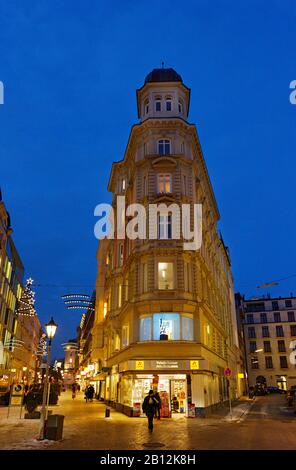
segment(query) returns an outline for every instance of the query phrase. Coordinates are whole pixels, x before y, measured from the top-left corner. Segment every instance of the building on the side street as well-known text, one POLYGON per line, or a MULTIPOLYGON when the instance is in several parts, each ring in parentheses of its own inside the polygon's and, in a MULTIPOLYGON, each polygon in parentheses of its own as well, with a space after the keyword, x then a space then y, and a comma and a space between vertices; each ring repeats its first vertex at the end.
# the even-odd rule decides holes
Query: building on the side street
MULTIPOLYGON (((97 258, 98 263, 96 311, 92 337, 92 356, 98 372, 94 378, 100 382, 99 396, 125 414, 136 416, 140 413, 140 405, 150 388, 158 389, 162 400, 162 416, 172 416, 172 410, 192 416, 205 414, 218 404, 227 400, 229 392, 232 399, 239 397, 244 391, 244 373, 239 354, 233 286, 229 252, 216 228, 220 215, 206 166, 195 125, 188 122, 190 91, 176 70, 161 68, 148 74, 142 87, 136 91, 139 122, 132 127, 123 159, 112 165, 108 189, 113 195, 112 205, 115 213, 116 236, 114 240, 103 239, 99 243, 97 258), (184 239, 174 236, 174 209, 181 209, 182 204, 202 204, 202 249, 184 249, 184 239), (118 234, 119 227, 132 220, 134 208, 130 207, 125 217, 125 209, 134 203, 141 203, 148 215, 152 204, 161 205, 156 218, 147 225, 147 235, 140 239, 132 239, 118 234), (117 215, 119 201, 117 196, 125 197, 124 205, 117 215), (232 372, 229 382, 224 373, 227 368, 232 372), (156 236, 148 236, 150 229, 156 236), (176 204, 168 210, 166 205, 176 204)), ((185 222, 192 217, 193 210, 184 218, 185 222)))
POLYGON ((0 192, 0 386, 5 387, 14 382, 20 382, 31 383, 36 380, 39 361, 37 354, 41 332, 41 325, 34 307, 34 303, 30 304, 22 298, 25 291, 23 285, 24 267, 13 241, 12 236, 12 230, 10 222, 10 218, 0 192))
POLYGON ((70 388, 76 380, 76 373, 79 366, 78 351, 78 343, 76 338, 70 339, 67 343, 63 344, 64 349, 63 370, 63 379, 65 388, 70 388))
POLYGON ((79 327, 77 329, 78 355, 78 366, 76 370, 76 378, 80 385, 83 390, 88 385, 93 381, 93 377, 98 373, 97 365, 94 364, 92 353, 93 345, 92 330, 94 322, 96 294, 94 290, 91 298, 90 303, 86 311, 82 315, 79 327))
POLYGON ((21 377, 21 381, 30 384, 37 381, 37 374, 41 365, 41 358, 37 355, 40 338, 43 331, 37 314, 30 316, 18 315, 18 325, 16 334, 16 338, 20 341, 22 341, 22 347, 16 349, 14 355, 14 369, 22 371, 21 377))
POLYGON ((285 390, 296 384, 296 297, 277 297, 273 298, 269 295, 264 297, 253 299, 246 299, 239 294, 236 294, 236 304, 241 313, 243 320, 243 325, 248 374, 248 380, 249 386, 254 386, 261 383, 265 386, 276 386, 285 390))
POLYGON ((244 327, 244 313, 240 294, 235 294, 236 318, 237 324, 238 340, 241 368, 244 374, 243 385, 243 395, 248 395, 249 392, 248 387, 248 383, 247 376, 248 378, 247 367, 247 356, 245 344, 244 327))
POLYGON ((9 214, 6 208, 0 190, 0 387, 6 387, 14 380, 21 380, 23 374, 23 370, 15 364, 15 355, 21 343, 17 343, 18 320, 17 309, 18 300, 21 298, 24 269, 23 265, 12 238, 12 231, 9 214))

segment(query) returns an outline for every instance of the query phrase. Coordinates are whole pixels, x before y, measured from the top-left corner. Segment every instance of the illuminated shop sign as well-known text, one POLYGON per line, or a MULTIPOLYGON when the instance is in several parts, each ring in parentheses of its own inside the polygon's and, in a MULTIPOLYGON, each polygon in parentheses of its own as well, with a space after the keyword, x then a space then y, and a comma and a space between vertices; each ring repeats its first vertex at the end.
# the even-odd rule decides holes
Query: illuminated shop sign
POLYGON ((154 370, 200 370, 200 361, 196 359, 186 360, 175 360, 159 359, 157 360, 131 360, 126 363, 119 365, 119 371, 130 370, 147 370, 145 371, 154 370))

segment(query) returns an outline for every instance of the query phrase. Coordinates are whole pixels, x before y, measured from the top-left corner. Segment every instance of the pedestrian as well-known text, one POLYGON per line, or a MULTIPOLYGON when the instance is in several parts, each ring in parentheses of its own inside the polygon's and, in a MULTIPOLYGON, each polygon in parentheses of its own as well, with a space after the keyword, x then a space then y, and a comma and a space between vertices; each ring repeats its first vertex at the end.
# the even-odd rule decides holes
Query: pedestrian
POLYGON ((93 397, 95 392, 94 388, 91 384, 88 388, 88 393, 90 401, 93 401, 93 397))
POLYGON ((73 383, 72 386, 72 399, 75 399, 76 397, 76 390, 77 388, 75 383, 73 383))
POLYGON ((159 396, 159 394, 157 390, 154 393, 154 398, 155 398, 157 402, 156 409, 156 416, 159 421, 160 419, 161 402, 160 394, 159 396))
POLYGON ((153 430, 153 419, 156 412, 157 402, 156 398, 155 398, 153 390, 150 390, 148 395, 145 398, 142 405, 143 412, 145 413, 148 419, 148 428, 151 433, 153 430))

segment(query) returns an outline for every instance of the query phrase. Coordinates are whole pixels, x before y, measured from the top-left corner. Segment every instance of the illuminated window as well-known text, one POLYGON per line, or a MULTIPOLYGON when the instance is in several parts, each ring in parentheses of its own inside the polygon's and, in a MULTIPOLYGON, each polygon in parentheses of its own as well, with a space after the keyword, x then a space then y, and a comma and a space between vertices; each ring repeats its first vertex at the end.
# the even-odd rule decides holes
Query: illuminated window
POLYGON ((142 317, 144 318, 140 318, 140 341, 150 341, 152 338, 152 317, 142 317))
POLYGON ((159 155, 169 155, 171 152, 171 145, 169 140, 159 140, 158 143, 158 151, 159 155))
POLYGON ((118 308, 121 308, 122 304, 122 284, 118 284, 118 308))
POLYGON ((153 340, 180 340, 180 315, 173 313, 158 313, 153 315, 153 340))
POLYGON ((126 187, 126 181, 124 178, 122 181, 122 191, 125 191, 126 187))
POLYGON ((182 314, 182 339, 185 340, 189 341, 193 341, 194 337, 193 318, 194 317, 184 316, 182 314))
POLYGON ((104 302, 104 316, 105 318, 107 314, 108 304, 107 302, 104 302))
POLYGON ((122 328, 122 347, 125 347, 129 345, 129 327, 128 325, 124 325, 122 328))
POLYGON ((171 193, 172 191, 172 178, 170 174, 158 174, 158 193, 171 193))
POLYGON ((172 239, 172 215, 170 214, 163 215, 159 214, 158 217, 158 238, 161 239, 172 239))
POLYGON ((173 263, 171 262, 159 262, 158 265, 158 288, 164 290, 172 289, 174 288, 173 269, 173 263))

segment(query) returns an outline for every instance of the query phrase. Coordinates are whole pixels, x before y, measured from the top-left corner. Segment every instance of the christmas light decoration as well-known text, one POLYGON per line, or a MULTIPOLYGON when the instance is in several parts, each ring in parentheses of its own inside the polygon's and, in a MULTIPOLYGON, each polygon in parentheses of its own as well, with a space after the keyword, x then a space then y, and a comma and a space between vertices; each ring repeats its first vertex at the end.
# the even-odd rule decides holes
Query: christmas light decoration
POLYGON ((33 282, 34 282, 32 278, 28 278, 30 279, 27 279, 26 284, 22 292, 22 293, 17 310, 17 314, 19 315, 26 316, 36 316, 37 314, 34 306, 35 304, 35 293, 32 289, 33 282))
POLYGON ((90 295, 84 294, 77 294, 73 293, 71 294, 66 294, 62 296, 65 306, 68 310, 81 310, 81 309, 85 311, 94 311, 94 303, 90 295))

